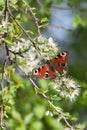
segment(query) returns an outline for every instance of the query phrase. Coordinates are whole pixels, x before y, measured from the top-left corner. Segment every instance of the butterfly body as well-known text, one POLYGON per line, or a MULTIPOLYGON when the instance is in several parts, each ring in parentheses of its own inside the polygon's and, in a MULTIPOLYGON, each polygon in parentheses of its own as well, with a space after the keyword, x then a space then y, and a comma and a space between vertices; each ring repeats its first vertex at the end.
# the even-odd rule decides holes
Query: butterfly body
POLYGON ((37 69, 36 68, 33 74, 33 76, 37 77, 38 78, 50 79, 54 79, 56 76, 56 71, 61 74, 63 74, 67 67, 67 57, 68 53, 65 51, 63 52, 58 54, 54 59, 47 61, 47 63, 37 69))

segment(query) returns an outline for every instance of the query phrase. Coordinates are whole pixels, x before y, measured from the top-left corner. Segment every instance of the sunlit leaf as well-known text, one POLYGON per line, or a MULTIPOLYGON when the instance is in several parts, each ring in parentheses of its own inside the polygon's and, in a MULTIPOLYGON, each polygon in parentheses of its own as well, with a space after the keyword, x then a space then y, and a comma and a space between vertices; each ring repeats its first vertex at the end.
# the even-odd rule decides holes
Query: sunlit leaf
POLYGON ((41 105, 37 105, 34 109, 34 112, 36 116, 40 119, 43 118, 43 117, 45 113, 45 107, 41 105))

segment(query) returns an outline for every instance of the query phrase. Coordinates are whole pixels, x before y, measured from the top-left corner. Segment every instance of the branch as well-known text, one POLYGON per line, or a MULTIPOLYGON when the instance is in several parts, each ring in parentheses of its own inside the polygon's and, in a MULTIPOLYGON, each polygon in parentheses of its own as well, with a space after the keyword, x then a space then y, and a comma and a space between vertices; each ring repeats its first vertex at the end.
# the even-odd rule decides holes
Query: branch
POLYGON ((41 8, 43 6, 40 0, 36 0, 36 1, 41 8))
POLYGON ((2 96, 2 100, 0 112, 0 127, 3 128, 3 124, 4 114, 4 99, 3 101, 4 93, 4 72, 7 60, 9 59, 9 56, 7 56, 4 61, 2 71, 1 82, 1 86, 2 96))
MULTIPOLYGON (((3 130, 3 126, 4 122, 3 124, 4 114, 4 102, 3 98, 4 94, 4 71, 7 59, 8 59, 8 51, 6 43, 5 46, 7 53, 7 57, 5 59, 2 70, 1 84, 2 98, 2 100, 0 112, 0 126, 3 130)), ((7 38, 8 26, 8 15, 9 17, 8 12, 8 0, 5 0, 5 6, 4 15, 2 20, 2 24, 3 26, 7 31, 7 32, 5 32, 3 37, 5 38, 6 36, 7 38)))
POLYGON ((5 7, 4 14, 3 18, 2 23, 5 29, 6 28, 7 30, 8 26, 8 0, 5 0, 5 7))
POLYGON ((39 50, 41 50, 36 46, 36 42, 33 40, 32 39, 23 27, 15 18, 13 14, 11 12, 9 8, 8 9, 9 14, 11 17, 21 29, 26 36, 30 41, 31 43, 30 44, 36 49, 39 54, 40 54, 39 50))
POLYGON ((41 34, 40 31, 38 20, 38 18, 36 18, 35 13, 34 13, 32 8, 30 6, 26 1, 27 0, 22 0, 24 4, 28 7, 28 9, 31 13, 34 19, 34 21, 37 27, 39 35, 41 34))
POLYGON ((30 81, 33 85, 35 90, 36 90, 37 93, 47 100, 48 104, 53 108, 54 108, 58 115, 60 115, 67 125, 68 127, 73 129, 73 127, 71 126, 66 118, 63 113, 61 109, 53 104, 50 100, 48 96, 47 95, 43 93, 39 93, 38 90, 39 88, 30 76, 27 74, 16 64, 19 69, 30 81))
MULTIPOLYGON (((58 115, 61 115, 62 118, 65 122, 69 128, 73 128, 72 127, 67 120, 62 111, 59 107, 54 106, 54 105, 50 100, 48 96, 45 95, 47 94, 43 94, 42 92, 42 94, 38 92, 40 96, 41 94, 47 101, 52 108, 54 108, 58 115)), ((36 90, 40 89, 39 88, 32 79, 32 78, 29 77, 29 79, 33 85, 36 90)))
POLYGON ((30 36, 28 34, 24 28, 22 26, 15 18, 11 12, 9 8, 8 9, 9 14, 16 23, 21 29, 27 37, 31 40, 30 36))

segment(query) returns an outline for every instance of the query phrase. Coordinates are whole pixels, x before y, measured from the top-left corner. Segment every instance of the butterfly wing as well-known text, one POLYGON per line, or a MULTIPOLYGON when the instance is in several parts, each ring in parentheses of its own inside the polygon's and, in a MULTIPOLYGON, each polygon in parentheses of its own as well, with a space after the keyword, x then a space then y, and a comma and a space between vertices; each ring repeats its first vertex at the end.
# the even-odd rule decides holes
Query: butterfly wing
POLYGON ((51 79, 55 78, 56 76, 55 71, 54 73, 54 69, 53 71, 52 68, 48 65, 50 64, 45 64, 45 65, 39 68, 34 71, 33 76, 34 76, 38 78, 51 79))
POLYGON ((67 58, 68 52, 64 51, 64 52, 58 54, 57 57, 55 57, 52 61, 52 62, 54 65, 55 70, 56 70, 61 74, 65 73, 63 72, 66 71, 67 67, 67 58))
POLYGON ((46 64, 42 66, 37 69, 34 70, 33 76, 37 77, 37 78, 52 79, 56 77, 56 72, 54 71, 57 71, 61 74, 65 73, 64 72, 67 68, 67 57, 68 53, 64 51, 64 52, 58 54, 57 57, 56 57, 53 59, 49 61, 48 60, 46 64))

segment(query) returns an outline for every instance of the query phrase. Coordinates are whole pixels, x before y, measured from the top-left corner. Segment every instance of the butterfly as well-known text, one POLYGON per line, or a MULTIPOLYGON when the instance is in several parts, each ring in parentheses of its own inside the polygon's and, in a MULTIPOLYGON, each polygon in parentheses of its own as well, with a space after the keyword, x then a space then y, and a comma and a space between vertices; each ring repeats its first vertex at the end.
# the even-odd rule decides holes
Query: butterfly
POLYGON ((46 80, 53 79, 58 75, 55 73, 59 72, 58 73, 62 74, 66 71, 67 67, 67 61, 68 57, 66 56, 68 56, 68 52, 66 51, 64 51, 60 53, 53 59, 49 60, 42 66, 37 69, 34 70, 33 75, 34 77, 48 79, 46 80))

